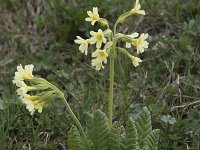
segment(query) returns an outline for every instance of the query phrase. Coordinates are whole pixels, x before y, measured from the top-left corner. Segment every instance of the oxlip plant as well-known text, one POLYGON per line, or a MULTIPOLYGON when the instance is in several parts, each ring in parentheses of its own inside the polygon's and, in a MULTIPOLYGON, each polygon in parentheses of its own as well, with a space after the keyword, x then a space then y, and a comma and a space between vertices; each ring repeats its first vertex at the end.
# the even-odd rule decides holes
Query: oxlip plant
POLYGON ((88 16, 85 20, 91 23, 92 26, 98 23, 102 26, 106 27, 106 30, 99 29, 96 31, 90 31, 91 37, 87 39, 77 36, 75 43, 79 44, 79 50, 86 55, 88 55, 88 47, 93 44, 96 50, 92 54, 91 65, 98 71, 104 68, 109 61, 110 74, 108 103, 109 105, 108 109, 109 111, 108 118, 101 110, 97 110, 94 114, 86 114, 86 128, 83 127, 71 109, 62 91, 55 86, 44 79, 39 77, 36 77, 32 74, 34 65, 25 65, 24 69, 21 65, 17 66, 17 72, 15 72, 15 76, 13 82, 18 87, 17 92, 21 100, 26 106, 32 116, 37 110, 40 114, 43 108, 56 98, 62 99, 68 109, 69 113, 75 124, 71 127, 69 135, 69 149, 72 150, 156 150, 159 138, 159 130, 157 129, 152 130, 150 113, 146 107, 134 117, 128 118, 124 130, 119 130, 119 123, 117 122, 113 123, 113 92, 115 60, 120 52, 131 59, 133 66, 138 67, 142 60, 137 56, 147 48, 149 43, 146 41, 148 37, 148 33, 142 33, 140 34, 136 32, 128 35, 117 32, 117 26, 123 23, 133 15, 145 15, 145 11, 141 10, 141 6, 138 0, 136 0, 135 6, 129 11, 121 15, 116 21, 112 30, 111 29, 107 20, 100 17, 97 7, 93 7, 93 11, 87 11, 88 16), (118 42, 123 42, 125 46, 118 47, 118 42), (129 50, 135 47, 135 53, 132 54, 129 50))

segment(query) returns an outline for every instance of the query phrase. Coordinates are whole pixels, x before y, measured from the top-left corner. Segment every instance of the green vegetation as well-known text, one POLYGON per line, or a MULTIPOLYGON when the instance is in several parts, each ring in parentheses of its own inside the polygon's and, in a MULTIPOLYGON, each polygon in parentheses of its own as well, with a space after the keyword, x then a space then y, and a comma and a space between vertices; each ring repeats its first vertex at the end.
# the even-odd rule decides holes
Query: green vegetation
MULTIPOLYGON (((141 112, 137 114, 135 118, 130 117, 127 122, 126 127, 126 131, 120 131, 123 133, 120 133, 118 129, 119 125, 117 122, 110 128, 108 119, 104 113, 100 110, 97 110, 94 114, 94 115, 87 114, 87 120, 86 118, 87 126, 86 124, 87 137, 89 138, 89 142, 90 147, 85 149, 88 150, 88 149, 95 150, 147 150, 145 149, 152 150, 156 150, 159 138, 159 132, 161 132, 157 129, 152 130, 150 113, 146 107, 144 107, 144 108, 141 112)), ((69 146, 71 150, 85 150, 83 142, 77 129, 75 126, 72 126, 70 130, 70 134, 69 139, 70 146, 69 146)))
MULTIPOLYGON (((58 1, 54 0, 49 1, 45 0, 32 1, 16 0, 0 1, 0 54, 1 52, 0 66, 0 149, 66 149, 69 143, 73 148, 73 142, 82 142, 76 140, 68 143, 68 137, 80 136, 75 127, 71 125, 71 119, 66 109, 63 105, 62 101, 57 100, 44 109, 42 114, 36 113, 33 118, 21 103, 15 93, 15 88, 11 82, 13 78, 16 67, 20 63, 24 65, 32 63, 36 66, 36 74, 40 75, 64 91, 67 100, 83 125, 87 126, 87 113, 95 112, 100 109, 107 114, 109 80, 108 76, 109 68, 107 67, 99 72, 95 71, 90 64, 91 59, 80 54, 78 47, 74 42, 76 35, 87 36, 83 33, 89 33, 91 26, 84 21, 86 15, 86 11, 91 9, 94 6, 98 6, 101 16, 112 22, 122 13, 132 8, 136 1, 106 0, 107 1, 97 0, 73 0, 69 2, 62 0, 58 1)), ((134 68, 129 59, 122 56, 116 60, 116 68, 114 90, 115 90, 114 101, 115 113, 113 117, 114 121, 119 120, 120 128, 123 132, 125 126, 132 126, 131 129, 134 128, 132 121, 126 119, 129 117, 133 118, 145 105, 150 111, 152 115, 152 125, 154 129, 160 129, 159 149, 169 150, 200 149, 200 113, 199 109, 200 101, 200 25, 200 4, 199 0, 171 0, 167 1, 163 0, 141 0, 141 4, 147 14, 146 16, 137 18, 133 17, 125 24, 118 27, 118 30, 123 33, 132 32, 136 31, 149 33, 150 36, 149 41, 150 45, 148 49, 142 56, 143 61, 139 68, 134 68)), ((116 128, 111 129, 112 136, 116 136, 116 128)), ((123 147, 123 142, 121 142, 120 147, 123 147)), ((118 140, 126 140, 120 137, 118 140)))

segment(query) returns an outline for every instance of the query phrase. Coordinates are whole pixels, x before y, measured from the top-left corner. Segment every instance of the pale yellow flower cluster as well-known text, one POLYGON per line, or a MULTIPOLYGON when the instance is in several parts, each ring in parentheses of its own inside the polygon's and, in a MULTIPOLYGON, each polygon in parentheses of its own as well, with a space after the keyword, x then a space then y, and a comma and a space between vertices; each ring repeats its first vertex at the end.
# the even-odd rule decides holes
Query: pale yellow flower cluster
MULTIPOLYGON (((102 45, 106 43, 107 41, 107 39, 105 37, 104 32, 100 29, 99 28, 97 32, 94 31, 90 31, 90 33, 91 37, 88 39, 84 39, 79 36, 78 35, 76 40, 74 40, 75 43, 80 44, 79 49, 80 51, 86 55, 88 54, 88 48, 89 44, 94 45, 92 44, 96 44, 96 51, 92 53, 92 57, 96 57, 92 60, 91 64, 97 69, 95 70, 101 70, 99 69, 104 68, 103 63, 107 64, 107 59, 108 55, 106 51, 108 50, 104 49, 101 49, 102 45)), ((93 7, 93 12, 91 11, 87 11, 88 17, 84 20, 91 22, 92 26, 93 25, 100 20, 99 14, 98 13, 98 9, 97 7, 93 7)))
MULTIPOLYGON (((128 35, 131 39, 132 37, 132 42, 130 43, 126 42, 126 48, 131 48, 131 45, 134 45, 136 47, 138 55, 139 53, 143 53, 145 48, 148 48, 149 43, 145 40, 148 38, 148 34, 146 34, 142 33, 139 37, 139 33, 136 32, 130 35, 128 35)), ((141 10, 141 6, 139 2, 139 0, 136 0, 136 2, 134 8, 130 11, 132 15, 133 14, 138 14, 145 15, 145 11, 143 10, 141 10)), ((137 67, 142 60, 140 58, 130 55, 129 56, 131 59, 134 66, 137 67)))
POLYGON ((37 89, 36 87, 32 86, 30 86, 26 85, 25 81, 28 80, 30 80, 34 78, 33 74, 32 74, 34 66, 32 64, 30 65, 25 65, 24 69, 21 64, 18 66, 17 67, 17 72, 15 72, 15 76, 13 82, 13 84, 16 84, 17 88, 18 86, 17 93, 20 97, 21 100, 22 98, 22 103, 24 103, 32 116, 36 109, 37 110, 41 113, 43 108, 43 103, 40 102, 38 98, 38 96, 32 96, 28 94, 27 93, 27 92, 32 91, 37 89))
MULTIPOLYGON (((131 48, 131 45, 134 45, 136 47, 138 55, 139 53, 143 53, 145 48, 148 48, 149 43, 145 40, 148 38, 148 34, 146 34, 142 33, 139 37, 139 33, 136 32, 130 35, 128 35, 131 39, 132 37, 132 42, 130 43, 126 42, 126 48, 131 48)), ((141 59, 137 57, 132 56, 130 57, 134 66, 136 67, 140 64, 138 63, 143 61, 141 59)))
MULTIPOLYGON (((108 23, 106 19, 100 18, 100 16, 98 13, 98 8, 94 6, 92 11, 87 11, 88 17, 84 19, 89 22, 93 25, 97 22, 101 25, 105 25, 106 24, 108 28, 107 30, 103 31, 99 28, 97 32, 93 31, 90 31, 90 33, 91 37, 87 39, 84 39, 79 36, 77 36, 77 38, 74 42, 80 45, 79 50, 86 55, 88 54, 88 46, 94 44, 96 44, 96 50, 92 54, 93 60, 92 58, 91 65, 95 67, 95 69, 99 71, 99 70, 104 69, 104 64, 107 64, 107 58, 109 53, 112 46, 113 46, 114 50, 116 46, 111 45, 115 42, 111 41, 111 40, 115 40, 115 38, 116 32, 115 34, 116 27, 114 30, 114 34, 110 29, 108 23), (110 45, 109 47, 106 45, 110 45)), ((126 44, 126 48, 131 48, 131 44, 135 46, 137 50, 137 53, 143 53, 146 48, 148 48, 148 42, 146 41, 148 37, 148 34, 143 33, 139 35, 140 34, 136 32, 130 35, 124 35, 120 33, 117 35, 119 35, 118 39, 121 39, 119 38, 120 36, 122 40, 125 39, 126 44)), ((135 6, 129 11, 120 16, 117 20, 116 23, 122 23, 127 20, 130 15, 136 14, 145 15, 145 11, 141 10, 141 6, 139 2, 139 0, 136 0, 135 6)), ((131 60, 134 66, 137 67, 142 60, 139 58, 130 54, 129 52, 125 50, 125 52, 123 49, 123 53, 125 53, 131 60)))

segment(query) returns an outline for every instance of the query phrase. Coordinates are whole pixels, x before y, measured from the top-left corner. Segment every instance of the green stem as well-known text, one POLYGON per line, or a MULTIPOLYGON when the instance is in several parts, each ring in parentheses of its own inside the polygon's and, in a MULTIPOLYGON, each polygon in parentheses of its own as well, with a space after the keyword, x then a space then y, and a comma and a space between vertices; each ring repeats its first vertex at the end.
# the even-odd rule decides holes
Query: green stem
MULTIPOLYGON (((112 127, 112 123, 113 111, 113 93, 114 77, 114 68, 115 54, 116 56, 115 52, 116 54, 115 48, 116 50, 116 42, 117 42, 115 38, 113 41, 113 46, 110 52, 110 74, 109 89, 109 123, 110 127, 112 127)), ((114 35, 115 37, 116 29, 115 31, 116 27, 115 25, 114 29, 115 33, 114 31, 114 35)))
POLYGON ((55 86, 47 81, 43 79, 44 83, 45 81, 47 85, 48 84, 52 89, 58 93, 59 97, 63 100, 70 115, 70 116, 73 120, 78 128, 81 135, 83 139, 85 144, 88 145, 87 143, 86 136, 83 129, 81 124, 71 109, 66 99, 65 98, 65 97, 62 91, 61 91, 55 86))
POLYGON ((114 29, 113 33, 114 35, 112 36, 115 36, 117 27, 117 23, 114 24, 114 29))
POLYGON ((109 123, 110 127, 112 127, 112 123, 113 109, 113 91, 114 77, 114 58, 112 57, 110 57, 110 83, 109 87, 110 85, 109 92, 109 123))
POLYGON ((114 77, 114 64, 115 56, 116 42, 117 42, 115 38, 116 31, 117 25, 117 23, 114 24, 113 35, 113 46, 110 52, 110 74, 109 89, 109 109, 108 107, 109 111, 109 123, 110 127, 112 127, 112 123, 113 111, 113 93, 114 77))
POLYGON ((61 94, 60 95, 64 102, 69 113, 71 117, 74 121, 80 132, 81 136, 82 136, 85 143, 86 145, 87 143, 86 136, 82 127, 79 121, 71 109, 66 99, 65 98, 63 93, 61 94))

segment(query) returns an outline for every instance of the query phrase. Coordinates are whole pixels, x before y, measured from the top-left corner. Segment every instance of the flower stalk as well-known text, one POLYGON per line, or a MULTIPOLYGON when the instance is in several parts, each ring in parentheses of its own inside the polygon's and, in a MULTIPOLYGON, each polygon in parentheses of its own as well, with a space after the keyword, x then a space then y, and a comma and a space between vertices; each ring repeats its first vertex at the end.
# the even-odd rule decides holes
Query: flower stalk
POLYGON ((78 128, 81 135, 83 139, 85 144, 87 145, 86 135, 85 134, 81 124, 71 109, 66 99, 65 98, 64 94, 61 92, 60 91, 60 96, 62 99, 70 115, 70 117, 71 117, 78 128))
POLYGON ((110 127, 112 127, 112 123, 113 109, 113 92, 114 78, 114 60, 116 60, 112 57, 110 57, 110 79, 109 83, 110 81, 109 86, 109 123, 110 127))
MULTIPOLYGON (((109 106, 108 108, 109 112, 109 124, 111 128, 112 126, 113 110, 113 101, 114 85, 114 65, 115 61, 116 45, 116 39, 113 40, 113 45, 111 50, 110 53, 110 73, 109 88, 109 100, 108 98, 109 106)), ((114 30, 113 37, 115 37, 116 30, 116 26, 114 26, 114 30)))

